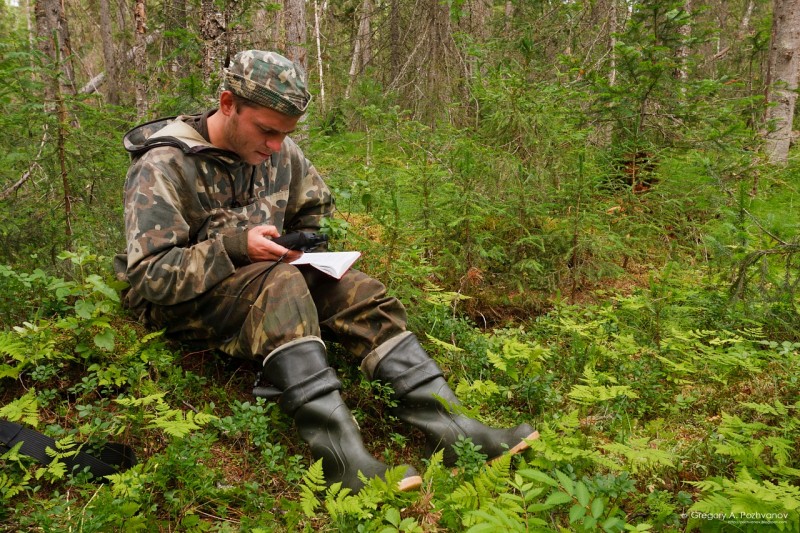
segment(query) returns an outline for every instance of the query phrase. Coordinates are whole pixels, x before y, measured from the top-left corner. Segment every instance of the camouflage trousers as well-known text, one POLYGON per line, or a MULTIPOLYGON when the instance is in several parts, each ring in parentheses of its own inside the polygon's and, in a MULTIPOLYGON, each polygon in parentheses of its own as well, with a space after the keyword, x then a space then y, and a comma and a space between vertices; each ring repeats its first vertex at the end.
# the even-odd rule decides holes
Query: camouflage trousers
POLYGON ((378 346, 406 330, 406 311, 396 298, 387 296, 384 284, 353 268, 338 281, 310 267, 299 268, 285 263, 261 262, 239 268, 234 274, 207 292, 189 301, 167 307, 145 302, 134 307, 147 325, 156 328, 165 328, 168 335, 181 340, 200 341, 236 357, 260 361, 274 349, 293 340, 309 336, 316 336, 339 343, 360 360, 378 346))

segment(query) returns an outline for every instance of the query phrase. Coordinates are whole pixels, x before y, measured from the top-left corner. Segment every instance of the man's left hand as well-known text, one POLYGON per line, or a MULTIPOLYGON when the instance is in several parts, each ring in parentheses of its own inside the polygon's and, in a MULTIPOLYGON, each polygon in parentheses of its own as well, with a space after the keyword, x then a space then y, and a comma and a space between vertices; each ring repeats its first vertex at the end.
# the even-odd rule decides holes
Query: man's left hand
POLYGON ((290 262, 299 258, 304 252, 294 250, 290 250, 272 241, 272 238, 278 237, 280 234, 275 226, 271 225, 260 225, 252 228, 248 231, 247 242, 247 252, 250 260, 254 262, 263 261, 277 261, 282 260, 286 262, 290 262))

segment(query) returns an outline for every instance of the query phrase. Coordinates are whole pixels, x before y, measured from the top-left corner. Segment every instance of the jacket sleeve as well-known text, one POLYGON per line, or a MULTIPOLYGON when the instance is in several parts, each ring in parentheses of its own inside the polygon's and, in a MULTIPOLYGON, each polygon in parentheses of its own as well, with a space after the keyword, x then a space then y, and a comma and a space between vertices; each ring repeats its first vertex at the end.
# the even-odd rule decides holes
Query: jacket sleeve
POLYGON ((232 242, 238 241, 234 235, 219 234, 215 238, 192 244, 190 232, 192 221, 187 219, 187 213, 197 212, 189 205, 196 196, 195 185, 192 180, 186 178, 185 165, 190 163, 165 156, 164 149, 153 149, 133 163, 127 175, 124 197, 127 250, 127 276, 132 288, 148 301, 162 305, 171 305, 189 300, 209 290, 236 271, 234 261, 226 249, 225 240, 232 242))
POLYGON ((315 168, 303 154, 297 146, 292 143, 281 163, 288 166, 292 174, 290 185, 289 199, 286 209, 284 226, 286 231, 316 231, 321 228, 323 219, 332 216, 334 211, 334 201, 330 190, 315 168))

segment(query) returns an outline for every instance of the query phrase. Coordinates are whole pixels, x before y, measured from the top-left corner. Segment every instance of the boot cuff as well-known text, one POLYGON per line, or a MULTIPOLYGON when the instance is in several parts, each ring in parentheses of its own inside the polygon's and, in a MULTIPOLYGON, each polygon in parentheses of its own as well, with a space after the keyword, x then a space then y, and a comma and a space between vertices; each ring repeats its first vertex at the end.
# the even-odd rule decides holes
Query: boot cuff
POLYGON ((361 369, 368 379, 372 380, 375 374, 375 370, 382 359, 389 354, 399 345, 409 343, 408 337, 413 337, 413 333, 406 331, 392 338, 378 346, 364 357, 361 364, 361 369))
POLYGON ((426 383, 443 376, 443 374, 436 363, 431 358, 410 368, 401 374, 385 378, 391 385, 394 392, 395 398, 399 400, 411 391, 426 383))
POLYGON ((293 417, 295 412, 302 406, 315 399, 336 390, 341 390, 342 386, 336 375, 335 371, 332 367, 328 367, 312 375, 300 382, 284 390, 279 401, 279 405, 284 412, 293 417))
POLYGON ((409 392, 422 385, 439 377, 443 377, 443 373, 434 360, 428 355, 414 335, 410 333, 404 333, 383 344, 366 357, 371 361, 366 360, 362 364, 362 370, 366 366, 365 372, 370 379, 376 379, 390 384, 395 391, 395 398, 400 399, 409 392))
POLYGON ((311 342, 316 342, 320 344, 324 351, 325 345, 321 338, 314 336, 306 336, 291 341, 281 345, 266 355, 262 363, 262 367, 267 365, 268 361, 283 351, 304 343, 311 342))

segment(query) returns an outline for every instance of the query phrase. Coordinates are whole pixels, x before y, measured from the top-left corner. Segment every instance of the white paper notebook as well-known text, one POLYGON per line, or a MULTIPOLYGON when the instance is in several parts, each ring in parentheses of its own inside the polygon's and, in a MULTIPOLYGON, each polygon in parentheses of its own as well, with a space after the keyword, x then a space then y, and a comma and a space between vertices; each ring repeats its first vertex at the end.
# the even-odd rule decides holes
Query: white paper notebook
POLYGON ((290 263, 293 265, 309 265, 339 280, 355 262, 360 257, 361 253, 357 251, 350 251, 348 252, 329 252, 305 253, 298 259, 290 263))

